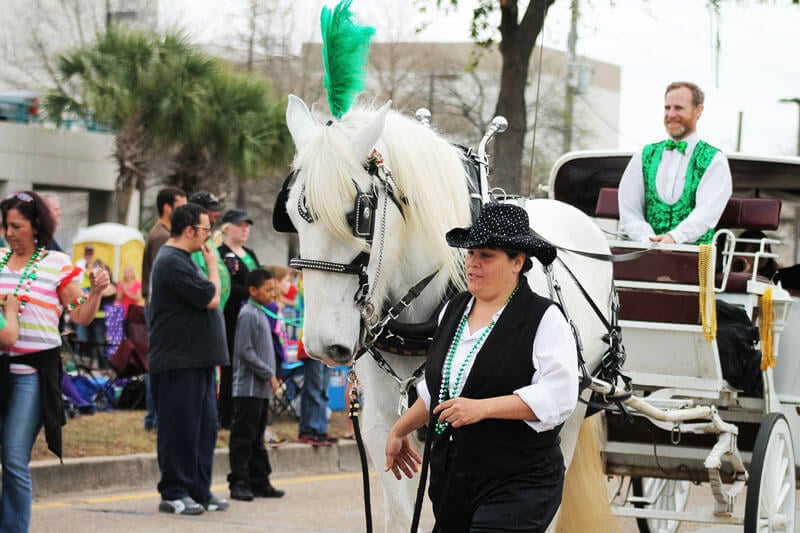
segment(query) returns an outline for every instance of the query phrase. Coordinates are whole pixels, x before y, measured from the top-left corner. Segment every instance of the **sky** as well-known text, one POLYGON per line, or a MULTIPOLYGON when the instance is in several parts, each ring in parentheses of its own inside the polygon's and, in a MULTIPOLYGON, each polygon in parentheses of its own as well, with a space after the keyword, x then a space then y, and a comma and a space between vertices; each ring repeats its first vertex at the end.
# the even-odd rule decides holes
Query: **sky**
MULTIPOLYGON (((792 6, 790 0, 727 0, 718 15, 711 13, 705 0, 580 0, 577 55, 621 66, 621 107, 617 147, 631 150, 664 137, 662 115, 664 87, 673 80, 695 81, 706 93, 705 110, 697 126, 702 138, 728 152, 737 151, 738 113, 742 112, 741 152, 764 155, 794 155, 797 150, 800 104, 778 102, 782 98, 800 98, 800 6, 792 6), (713 48, 718 33, 720 46, 718 58, 713 48)), ((467 41, 473 0, 462 0, 458 12, 437 16, 428 29, 415 37, 414 30, 424 19, 414 10, 412 0, 353 0, 353 9, 364 22, 377 26, 376 40, 397 40, 397 36, 426 41, 467 41)), ((212 43, 236 32, 248 3, 244 0, 162 0, 159 15, 163 25, 181 24, 201 42, 212 43)), ((547 15, 543 35, 545 46, 566 51, 570 20, 570 0, 557 0, 547 15)), ((297 0, 297 40, 319 40, 318 19, 321 0, 297 0)))

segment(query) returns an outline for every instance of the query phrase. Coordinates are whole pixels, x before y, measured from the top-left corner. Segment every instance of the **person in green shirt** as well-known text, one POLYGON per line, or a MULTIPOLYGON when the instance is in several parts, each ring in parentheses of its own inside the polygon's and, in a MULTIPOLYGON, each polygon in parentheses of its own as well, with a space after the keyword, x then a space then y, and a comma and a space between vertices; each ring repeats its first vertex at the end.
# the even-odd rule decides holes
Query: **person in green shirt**
MULTIPOLYGON (((206 191, 198 191, 190 196, 188 201, 199 205, 203 207, 207 210, 212 228, 216 227, 216 225, 225 207, 219 198, 215 195, 206 191)), ((230 274, 217 249, 210 234, 207 243, 210 248, 214 250, 217 256, 217 267, 219 271, 220 279, 221 283, 220 310, 224 309, 231 292, 231 281, 230 274)), ((198 251, 191 254, 192 259, 208 276, 208 268, 204 260, 201 252, 198 251)))

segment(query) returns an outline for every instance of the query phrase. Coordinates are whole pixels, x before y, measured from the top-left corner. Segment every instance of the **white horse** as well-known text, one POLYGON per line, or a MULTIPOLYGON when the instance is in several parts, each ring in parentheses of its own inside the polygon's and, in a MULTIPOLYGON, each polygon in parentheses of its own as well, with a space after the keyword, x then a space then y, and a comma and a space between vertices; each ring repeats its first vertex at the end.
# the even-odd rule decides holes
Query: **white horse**
MULTIPOLYGON (((363 323, 373 325, 421 279, 438 272, 398 320, 404 323, 423 323, 435 314, 452 279, 463 290, 463 255, 446 244, 444 234, 453 227, 470 225, 469 197, 462 153, 432 129, 389 110, 389 103, 377 111, 356 107, 339 120, 319 122, 301 99, 290 95, 286 119, 296 147, 294 166, 296 177, 285 206, 298 233, 305 288, 304 344, 309 354, 331 365, 349 365, 365 341, 363 323), (371 158, 374 165, 382 158, 385 172, 368 174, 364 162, 371 158), (357 195, 373 191, 375 204, 365 210, 357 195), (374 229, 364 225, 363 216, 373 217, 374 229)), ((380 473, 384 494, 386 531, 409 531, 418 479, 398 481, 383 471, 385 442, 389 430, 397 419, 401 388, 398 382, 410 379, 425 359, 379 351, 399 379, 391 376, 367 353, 356 361, 355 367, 363 392, 362 432, 374 469, 380 473)), ((524 200, 534 230, 552 243, 571 249, 604 254, 610 253, 602 232, 588 217, 572 206, 551 200, 524 200)), ((587 368, 594 368, 607 346, 600 338, 607 332, 574 283, 557 260, 554 271, 563 291, 567 311, 581 333, 587 368)), ((567 252, 559 252, 596 304, 608 315, 612 282, 611 265, 567 252)), ((568 466, 571 460, 586 407, 580 404, 561 432, 563 453, 568 466)), ((534 258, 535 267, 528 276, 535 291, 549 296, 548 280, 534 258)))

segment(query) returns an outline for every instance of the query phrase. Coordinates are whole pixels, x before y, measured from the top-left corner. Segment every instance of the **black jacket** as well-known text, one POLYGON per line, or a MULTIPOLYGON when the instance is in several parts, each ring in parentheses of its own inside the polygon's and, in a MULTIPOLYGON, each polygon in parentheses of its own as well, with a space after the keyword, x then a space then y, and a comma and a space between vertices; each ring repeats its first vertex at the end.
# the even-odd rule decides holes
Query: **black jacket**
MULTIPOLYGON (((226 245, 222 244, 218 248, 219 253, 229 270, 231 277, 231 292, 224 309, 225 326, 227 341, 229 352, 232 356, 237 321, 239 312, 243 304, 249 297, 249 293, 247 283, 247 278, 250 271, 244 262, 226 245), (227 255, 230 260, 225 260, 227 255), (232 259, 229 254, 233 255, 232 259)), ((247 247, 243 247, 247 254, 251 256, 256 264, 261 265, 253 250, 247 247)))

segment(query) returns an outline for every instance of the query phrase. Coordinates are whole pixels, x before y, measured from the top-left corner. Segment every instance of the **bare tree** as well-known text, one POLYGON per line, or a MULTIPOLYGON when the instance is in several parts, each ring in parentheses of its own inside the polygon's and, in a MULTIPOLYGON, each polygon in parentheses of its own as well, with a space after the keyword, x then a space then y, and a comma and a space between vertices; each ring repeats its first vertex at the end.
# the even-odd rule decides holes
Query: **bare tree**
POLYGON ((105 27, 103 0, 6 0, 0 13, 0 22, 4 28, 0 36, 0 59, 4 65, 0 72, 0 82, 14 88, 38 89, 53 86, 56 82, 55 55, 62 50, 87 44, 105 27))

